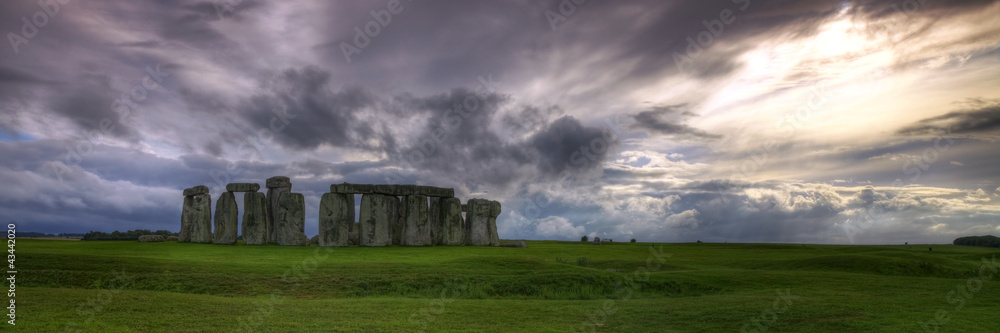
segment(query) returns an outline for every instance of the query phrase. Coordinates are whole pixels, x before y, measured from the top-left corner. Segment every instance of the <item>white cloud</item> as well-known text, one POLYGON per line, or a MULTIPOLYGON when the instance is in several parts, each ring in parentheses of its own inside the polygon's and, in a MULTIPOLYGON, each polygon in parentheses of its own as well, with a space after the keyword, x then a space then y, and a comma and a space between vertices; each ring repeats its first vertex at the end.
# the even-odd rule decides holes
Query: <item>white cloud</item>
POLYGON ((550 216, 539 220, 536 229, 536 234, 540 236, 566 238, 571 239, 585 234, 585 228, 582 226, 575 226, 566 218, 559 216, 550 216))

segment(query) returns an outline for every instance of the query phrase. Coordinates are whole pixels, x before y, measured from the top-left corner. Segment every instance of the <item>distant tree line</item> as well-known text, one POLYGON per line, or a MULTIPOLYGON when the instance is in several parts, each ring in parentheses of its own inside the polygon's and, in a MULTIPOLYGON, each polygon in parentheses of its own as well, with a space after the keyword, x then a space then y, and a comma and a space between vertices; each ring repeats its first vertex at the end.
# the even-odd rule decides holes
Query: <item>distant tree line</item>
POLYGON ((144 229, 139 229, 137 230, 130 230, 125 232, 115 231, 108 233, 97 231, 91 231, 83 235, 82 240, 86 241, 95 240, 113 240, 134 241, 138 240, 139 236, 146 235, 162 235, 163 237, 176 236, 176 233, 165 230, 152 231, 144 229))
POLYGON ((993 247, 1000 248, 1000 237, 989 235, 986 236, 971 236, 961 237, 954 240, 953 245, 979 246, 988 247, 993 247))
POLYGON ((65 233, 53 234, 38 232, 17 232, 16 235, 18 237, 36 238, 45 237, 54 237, 73 238, 77 238, 85 236, 83 233, 65 233))

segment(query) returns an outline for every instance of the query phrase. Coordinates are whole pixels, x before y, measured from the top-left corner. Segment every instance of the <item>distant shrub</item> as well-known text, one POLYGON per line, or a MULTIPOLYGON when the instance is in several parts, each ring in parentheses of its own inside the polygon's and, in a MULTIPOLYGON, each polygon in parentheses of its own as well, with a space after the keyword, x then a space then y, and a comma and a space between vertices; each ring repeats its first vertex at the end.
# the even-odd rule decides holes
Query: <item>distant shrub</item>
POLYGON ((589 237, 585 235, 581 237, 581 242, 587 242, 589 239, 589 237))
POLYGON ((961 237, 954 240, 953 245, 977 246, 990 247, 995 247, 1000 248, 1000 237, 989 235, 984 236, 971 236, 961 237))
POLYGON ((699 240, 698 239, 696 243, 700 244, 704 242, 701 241, 699 240))
POLYGON ((590 262, 588 258, 584 257, 580 257, 578 258, 577 259, 577 265, 582 267, 586 267, 588 266, 590 262))
POLYGON ((635 243, 636 241, 635 237, 634 239, 633 237, 630 241, 631 243, 635 243))

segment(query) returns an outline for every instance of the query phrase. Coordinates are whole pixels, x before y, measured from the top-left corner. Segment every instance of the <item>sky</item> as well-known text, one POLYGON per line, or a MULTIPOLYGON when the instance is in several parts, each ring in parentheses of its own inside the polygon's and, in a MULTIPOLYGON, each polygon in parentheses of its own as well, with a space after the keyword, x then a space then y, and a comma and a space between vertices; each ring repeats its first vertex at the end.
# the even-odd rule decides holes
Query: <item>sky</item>
POLYGON ((658 242, 768 242, 860 244, 947 243, 960 236, 1000 233, 1000 1, 729 1, 339 1, 167 0, 131 2, 49 0, 0 2, 0 140, 0 220, 18 223, 18 230, 54 233, 143 229, 179 230, 183 188, 208 185, 215 200, 229 182, 259 182, 285 175, 306 199, 306 235, 318 234, 319 198, 333 183, 412 184, 453 187, 458 197, 499 200, 504 208, 496 223, 501 239, 577 240, 582 236, 658 242))

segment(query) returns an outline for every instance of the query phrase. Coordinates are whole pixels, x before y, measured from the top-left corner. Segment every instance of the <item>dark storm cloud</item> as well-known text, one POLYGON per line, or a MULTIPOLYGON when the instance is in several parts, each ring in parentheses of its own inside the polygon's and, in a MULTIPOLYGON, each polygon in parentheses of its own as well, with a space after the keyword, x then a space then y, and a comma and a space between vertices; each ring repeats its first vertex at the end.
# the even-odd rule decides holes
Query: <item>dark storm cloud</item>
POLYGON ((682 138, 713 139, 721 138, 720 135, 712 134, 685 124, 686 119, 697 115, 683 109, 684 105, 674 105, 672 106, 663 106, 655 107, 649 110, 640 112, 630 116, 636 121, 631 126, 632 128, 646 130, 652 133, 673 136, 682 138))
POLYGON ((896 134, 912 136, 918 135, 963 134, 996 134, 1000 127, 1000 101, 978 101, 976 108, 950 112, 939 116, 923 119, 896 131, 896 134))
POLYGON ((136 139, 139 133, 128 124, 120 122, 121 115, 114 111, 116 95, 110 84, 110 77, 105 75, 85 74, 80 77, 75 85, 54 87, 55 96, 48 108, 54 113, 72 121, 81 130, 89 131, 113 125, 113 129, 102 132, 119 138, 136 139))

